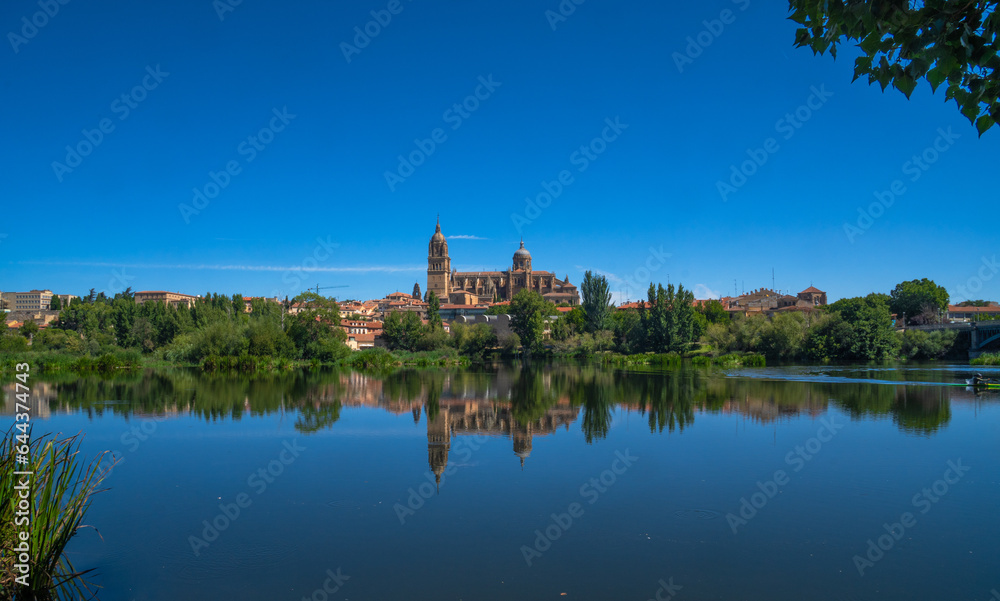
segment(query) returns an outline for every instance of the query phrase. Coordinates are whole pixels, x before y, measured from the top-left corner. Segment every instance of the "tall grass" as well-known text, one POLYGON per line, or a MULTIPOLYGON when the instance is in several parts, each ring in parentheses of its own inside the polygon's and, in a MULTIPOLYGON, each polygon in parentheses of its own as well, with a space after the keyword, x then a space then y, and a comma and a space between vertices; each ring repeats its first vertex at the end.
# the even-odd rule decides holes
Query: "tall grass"
POLYGON ((3 599, 33 600, 46 601, 65 598, 88 598, 94 596, 81 577, 91 570, 76 572, 64 554, 67 544, 77 531, 88 526, 81 524, 95 494, 102 491, 99 487, 107 474, 108 466, 101 467, 103 454, 86 466, 79 455, 80 435, 60 439, 50 435, 31 439, 28 465, 17 463, 17 442, 14 436, 21 433, 11 428, 0 445, 0 486, 3 502, 0 510, 0 589, 3 599), (20 491, 15 489, 25 477, 14 472, 31 472, 28 496, 31 503, 30 523, 15 524, 17 503, 20 499, 20 491), (29 550, 27 554, 30 571, 27 579, 18 582, 17 578, 24 574, 15 567, 23 557, 14 550, 21 543, 20 532, 28 532, 29 550))
POLYGON ((701 355, 692 358, 692 364, 698 366, 708 366, 713 365, 725 367, 763 367, 767 364, 764 356, 756 353, 742 353, 736 352, 723 355, 716 357, 712 357, 701 355))
POLYGON ((100 372, 107 373, 117 370, 138 369, 142 364, 142 357, 140 351, 133 349, 116 349, 97 356, 68 354, 58 351, 31 351, 16 353, 6 353, 0 354, 0 370, 13 370, 15 365, 19 363, 30 363, 34 371, 51 373, 55 372, 70 371, 80 373, 100 372))
POLYGON ((679 367, 682 363, 682 359, 679 354, 673 352, 669 353, 648 353, 625 355, 614 353, 602 354, 599 361, 604 365, 622 366, 637 365, 648 365, 664 367, 679 367))
POLYGON ((985 353, 969 362, 972 365, 993 366, 1000 365, 1000 353, 985 353))

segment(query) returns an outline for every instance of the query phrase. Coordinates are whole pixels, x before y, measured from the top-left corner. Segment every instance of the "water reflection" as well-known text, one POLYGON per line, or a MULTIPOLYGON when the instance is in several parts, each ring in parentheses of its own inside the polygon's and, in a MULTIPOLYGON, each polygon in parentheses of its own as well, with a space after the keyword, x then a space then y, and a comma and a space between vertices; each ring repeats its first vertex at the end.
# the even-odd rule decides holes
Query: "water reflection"
MULTIPOLYGON (((826 381, 811 374, 803 380, 732 376, 698 369, 656 370, 614 370, 592 365, 557 364, 530 368, 500 367, 494 370, 402 370, 384 374, 369 374, 350 371, 300 371, 251 378, 241 375, 208 375, 190 370, 152 370, 113 377, 63 377, 47 381, 34 381, 33 413, 40 418, 54 412, 81 412, 96 418, 107 412, 124 416, 189 414, 213 421, 282 412, 296 412, 295 429, 307 435, 335 426, 343 407, 373 407, 396 414, 411 413, 415 423, 426 420, 432 468, 440 469, 452 436, 464 433, 493 434, 511 438, 516 455, 523 460, 531 451, 532 438, 578 421, 588 443, 603 439, 610 430, 616 408, 646 416, 651 433, 677 432, 692 426, 697 412, 732 413, 763 423, 803 414, 819 415, 833 402, 855 417, 891 418, 903 431, 930 435, 949 423, 952 400, 972 400, 974 392, 941 385, 894 384, 890 382, 912 382, 914 375, 895 372, 880 375, 877 382, 863 372, 840 372, 826 381)), ((14 412, 14 384, 5 385, 4 414, 14 412)))

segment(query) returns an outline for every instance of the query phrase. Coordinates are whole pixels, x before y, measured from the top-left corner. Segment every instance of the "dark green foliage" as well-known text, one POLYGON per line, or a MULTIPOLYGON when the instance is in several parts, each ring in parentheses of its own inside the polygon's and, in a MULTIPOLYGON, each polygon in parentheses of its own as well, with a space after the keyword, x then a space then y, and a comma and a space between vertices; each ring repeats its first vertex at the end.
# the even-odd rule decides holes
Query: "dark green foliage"
POLYGON ((393 311, 386 318, 383 325, 383 338, 389 350, 418 351, 421 344, 421 340, 424 335, 424 328, 418 315, 411 311, 393 311))
POLYGON ((888 298, 888 304, 892 313, 896 314, 901 320, 904 314, 908 323, 920 325, 937 322, 939 312, 946 311, 948 307, 949 297, 947 289, 926 278, 908 281, 897 284, 888 298))
POLYGON ((665 288, 661 284, 656 286, 650 284, 647 303, 640 311, 640 323, 643 334, 643 345, 646 351, 658 353, 667 352, 684 352, 695 339, 694 296, 692 292, 684 289, 682 284, 675 289, 672 283, 665 288))
POLYGON ((509 307, 511 318, 511 328, 518 337, 522 346, 530 352, 541 349, 547 317, 556 313, 555 307, 552 303, 545 300, 538 292, 522 288, 513 298, 509 307))
POLYGON ((428 325, 430 330, 442 330, 442 322, 439 311, 440 311, 440 302, 434 291, 430 291, 428 294, 428 308, 427 317, 428 325))
POLYGON ((873 294, 866 297, 858 297, 840 300, 829 306, 831 317, 810 330, 805 344, 811 357, 818 360, 837 359, 872 361, 881 361, 895 358, 900 348, 900 340, 895 334, 889 309, 882 295, 873 294))
POLYGON ((907 330, 901 334, 901 347, 900 354, 902 358, 921 360, 934 360, 944 358, 952 349, 959 334, 955 331, 937 331, 907 330))
POLYGON ((595 275, 590 271, 586 271, 581 287, 582 299, 582 307, 585 317, 585 331, 591 333, 601 330, 609 329, 610 325, 611 301, 611 294, 609 285, 605 276, 601 275, 595 275))
POLYGON ((838 43, 855 42, 863 55, 854 62, 854 80, 866 76, 869 84, 877 82, 884 91, 890 84, 909 98, 920 79, 927 81, 934 92, 941 84, 946 84, 945 100, 954 99, 961 113, 976 126, 981 136, 1000 118, 1000 79, 998 75, 997 34, 1000 23, 996 0, 912 2, 905 0, 789 0, 790 19, 800 25, 795 38, 795 47, 810 47, 817 55, 829 51, 835 58, 838 43))
POLYGON ((39 327, 34 321, 30 319, 26 319, 22 324, 19 330, 21 335, 26 338, 31 339, 38 333, 39 327))

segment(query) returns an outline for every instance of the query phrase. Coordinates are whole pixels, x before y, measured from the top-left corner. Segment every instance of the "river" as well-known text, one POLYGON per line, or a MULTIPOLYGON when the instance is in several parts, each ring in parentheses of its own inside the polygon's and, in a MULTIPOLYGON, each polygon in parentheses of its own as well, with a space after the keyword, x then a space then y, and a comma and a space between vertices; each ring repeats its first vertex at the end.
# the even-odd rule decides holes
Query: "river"
MULTIPOLYGON (((528 369, 504 367, 363 374, 349 371, 294 372, 253 377, 206 375, 187 370, 152 370, 111 378, 64 376, 32 379, 34 432, 85 433, 82 451, 87 458, 109 449, 118 460, 84 521, 96 529, 82 529, 69 546, 70 561, 110 600, 247 599, 607 600, 992 599, 1000 585, 1000 391, 974 391, 961 385, 973 370, 961 365, 773 367, 754 369, 617 369, 591 365, 555 364, 528 369)), ((5 419, 13 412, 14 386, 6 385, 5 419)))

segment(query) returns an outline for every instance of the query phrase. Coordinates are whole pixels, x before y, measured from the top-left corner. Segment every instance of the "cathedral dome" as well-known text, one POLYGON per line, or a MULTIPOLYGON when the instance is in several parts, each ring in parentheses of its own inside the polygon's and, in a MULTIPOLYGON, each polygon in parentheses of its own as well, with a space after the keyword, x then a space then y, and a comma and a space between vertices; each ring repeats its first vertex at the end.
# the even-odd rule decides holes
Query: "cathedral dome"
POLYGON ((531 258, 530 252, 525 249, 523 239, 520 243, 520 247, 514 254, 514 258, 531 258))

